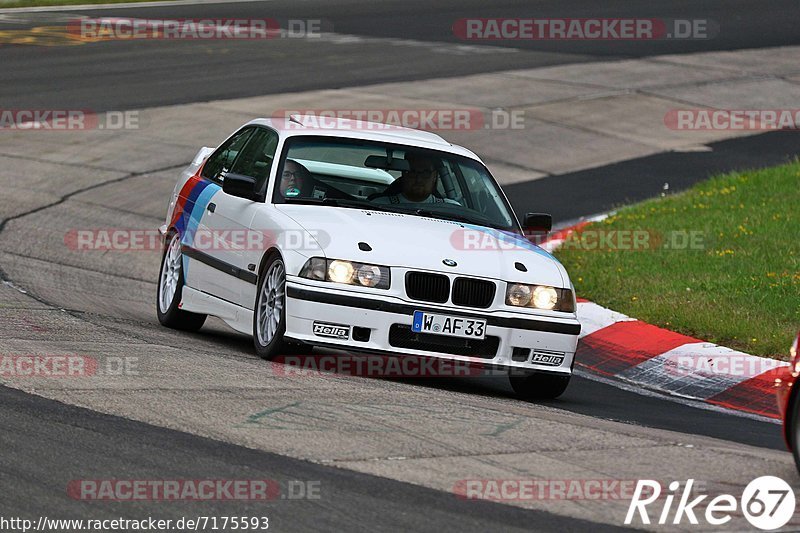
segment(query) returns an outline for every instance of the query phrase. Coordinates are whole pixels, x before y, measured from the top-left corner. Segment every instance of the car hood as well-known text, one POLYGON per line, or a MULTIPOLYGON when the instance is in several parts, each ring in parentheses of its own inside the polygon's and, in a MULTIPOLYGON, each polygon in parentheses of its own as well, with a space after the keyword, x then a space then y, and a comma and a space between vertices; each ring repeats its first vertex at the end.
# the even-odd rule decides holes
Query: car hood
POLYGON ((277 205, 278 209, 290 217, 315 237, 327 258, 351 260, 389 266, 421 269, 525 283, 549 285, 557 287, 570 287, 569 278, 560 263, 551 255, 519 235, 475 225, 405 214, 328 206, 292 205, 277 205), (366 243, 372 251, 360 250, 359 243, 366 243), (455 261, 457 266, 446 266, 445 260, 455 261), (527 271, 521 271, 516 263, 522 264, 527 271))

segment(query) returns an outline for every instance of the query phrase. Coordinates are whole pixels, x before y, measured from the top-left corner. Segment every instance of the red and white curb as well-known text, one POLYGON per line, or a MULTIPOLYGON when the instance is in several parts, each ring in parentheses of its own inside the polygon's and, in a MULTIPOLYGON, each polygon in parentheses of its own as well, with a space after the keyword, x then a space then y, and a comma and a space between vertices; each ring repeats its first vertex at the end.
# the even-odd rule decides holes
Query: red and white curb
MULTIPOLYGON (((754 356, 645 323, 586 300, 578 299, 577 314, 582 326, 575 365, 592 374, 625 382, 640 388, 762 417, 777 419, 779 415, 774 392, 774 383, 780 368, 788 366, 787 362, 754 356)), ((586 225, 589 221, 583 222, 555 232, 542 247, 550 251, 555 250, 572 232, 586 225)))
POLYGON ((578 317, 582 325, 581 339, 576 356, 576 366, 598 375, 616 378, 643 388, 769 418, 779 418, 773 385, 779 368, 789 365, 785 362, 751 355, 651 325, 587 301, 578 301, 578 317))

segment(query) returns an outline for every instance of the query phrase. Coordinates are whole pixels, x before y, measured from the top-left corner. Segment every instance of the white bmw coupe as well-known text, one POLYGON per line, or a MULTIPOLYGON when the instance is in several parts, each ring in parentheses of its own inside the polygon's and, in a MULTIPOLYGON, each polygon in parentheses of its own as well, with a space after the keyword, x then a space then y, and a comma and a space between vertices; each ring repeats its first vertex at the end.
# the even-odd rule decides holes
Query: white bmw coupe
MULTIPOLYGON (((556 259, 528 240, 505 195, 480 159, 467 149, 449 143, 436 134, 404 128, 338 119, 322 127, 313 116, 293 116, 285 119, 258 119, 247 123, 216 148, 202 148, 180 178, 171 197, 165 224, 160 228, 164 241, 156 304, 159 321, 165 326, 186 330, 200 329, 207 315, 217 316, 236 330, 253 336, 257 355, 267 359, 315 346, 385 355, 405 354, 454 360, 509 372, 513 389, 524 398, 555 398, 564 392, 570 380, 579 332, 574 291, 566 270, 556 259)), ((550 231, 550 215, 527 214, 523 227, 550 231)))

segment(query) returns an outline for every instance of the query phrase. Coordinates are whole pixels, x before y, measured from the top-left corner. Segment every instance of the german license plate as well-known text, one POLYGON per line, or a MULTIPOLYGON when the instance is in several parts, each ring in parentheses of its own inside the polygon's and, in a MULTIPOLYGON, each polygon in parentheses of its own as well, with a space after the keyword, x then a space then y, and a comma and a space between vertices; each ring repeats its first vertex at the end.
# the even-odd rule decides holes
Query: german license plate
POLYGON ((419 333, 426 333, 466 338, 481 339, 485 338, 486 321, 481 319, 477 319, 437 314, 419 311, 415 311, 413 316, 412 331, 419 333))

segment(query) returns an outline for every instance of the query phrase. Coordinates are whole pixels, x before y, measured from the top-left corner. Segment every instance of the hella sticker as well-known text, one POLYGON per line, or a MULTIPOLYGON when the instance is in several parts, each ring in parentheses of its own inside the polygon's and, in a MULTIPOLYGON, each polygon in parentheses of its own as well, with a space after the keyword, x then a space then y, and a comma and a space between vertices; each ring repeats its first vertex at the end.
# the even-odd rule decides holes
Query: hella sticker
POLYGON ((535 351, 531 359, 531 363, 536 364, 552 366, 560 366, 565 358, 563 354, 552 353, 538 352, 535 351))
POLYGON ((313 322, 313 332, 316 336, 333 338, 346 340, 349 339, 350 333, 350 326, 317 322, 313 322))

